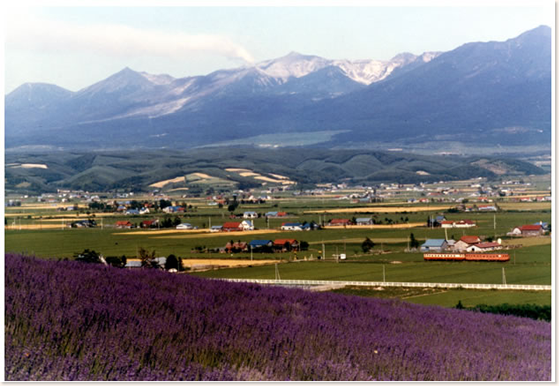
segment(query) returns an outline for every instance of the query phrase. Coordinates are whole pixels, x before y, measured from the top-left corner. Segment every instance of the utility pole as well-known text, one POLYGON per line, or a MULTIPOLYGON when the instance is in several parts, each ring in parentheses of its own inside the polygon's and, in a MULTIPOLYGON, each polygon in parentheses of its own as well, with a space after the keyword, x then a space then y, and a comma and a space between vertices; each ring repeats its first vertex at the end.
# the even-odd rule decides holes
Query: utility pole
POLYGON ((252 262, 253 259, 253 249, 251 244, 250 246, 250 258, 252 262))
POLYGON ((494 238, 496 238, 496 214, 494 214, 494 238))
POLYGON ((385 265, 383 263, 383 282, 386 282, 385 265))
POLYGON ((209 227, 207 228, 211 229, 211 217, 208 217, 209 223, 209 227))
POLYGON ((324 253, 322 253, 324 261, 326 259, 325 246, 324 241, 322 241, 322 251, 324 253))
POLYGON ((336 262, 339 263, 339 255, 338 246, 336 246, 336 262))
POLYGON ((502 282, 505 286, 506 284, 506 280, 505 269, 506 268, 502 267, 502 282))
POLYGON ((445 232, 445 240, 448 240, 447 229, 446 227, 444 228, 445 232))

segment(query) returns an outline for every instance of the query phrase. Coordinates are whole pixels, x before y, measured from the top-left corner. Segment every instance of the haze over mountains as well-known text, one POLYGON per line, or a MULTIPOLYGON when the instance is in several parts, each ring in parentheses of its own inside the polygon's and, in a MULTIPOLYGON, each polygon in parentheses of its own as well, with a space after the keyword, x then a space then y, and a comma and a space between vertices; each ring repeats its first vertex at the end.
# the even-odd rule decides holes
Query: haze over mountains
POLYGON ((378 147, 392 145, 411 146, 421 144, 442 152, 450 142, 491 147, 532 145, 550 149, 551 131, 551 28, 542 26, 504 42, 468 43, 446 53, 430 52, 418 56, 407 53, 400 54, 388 61, 368 60, 334 60, 295 53, 247 67, 217 71, 207 75, 176 79, 167 75, 154 75, 126 69, 75 93, 54 85, 34 83, 24 84, 6 96, 6 148, 42 146, 47 148, 84 149, 160 147, 185 148, 215 144, 248 144, 297 145, 285 139, 286 135, 295 138, 305 137, 305 143, 331 147, 378 147))

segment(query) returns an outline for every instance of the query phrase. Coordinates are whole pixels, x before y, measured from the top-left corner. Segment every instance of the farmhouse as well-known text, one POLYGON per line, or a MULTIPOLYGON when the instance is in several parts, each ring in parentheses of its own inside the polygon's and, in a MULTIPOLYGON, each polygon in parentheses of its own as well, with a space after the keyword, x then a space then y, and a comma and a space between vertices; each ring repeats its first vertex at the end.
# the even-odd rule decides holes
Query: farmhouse
POLYGON ((243 218, 248 219, 258 218, 258 213, 253 211, 248 211, 243 213, 243 218))
POLYGON ((138 209, 130 209, 125 212, 126 215, 139 215, 140 213, 138 209))
POLYGON ((481 206, 482 205, 478 206, 478 210, 481 211, 497 211, 497 210, 496 206, 492 205, 485 205, 481 206))
POLYGON ((440 215, 433 218, 431 217, 430 216, 427 222, 428 227, 441 227, 441 225, 446 219, 444 216, 440 215))
POLYGON ((303 226, 302 224, 297 222, 298 223, 282 223, 281 228, 281 230, 301 231, 303 230, 303 226))
POLYGON ((161 210, 165 213, 173 213, 184 212, 184 207, 178 206, 168 206, 164 208, 161 210))
POLYGON ((347 226, 352 225, 352 221, 349 219, 333 219, 329 221, 329 226, 347 226))
POLYGON ((467 248, 466 249, 467 252, 485 252, 502 249, 503 247, 502 245, 496 242, 482 242, 484 243, 480 243, 472 245, 467 248))
POLYGON ((357 218, 356 221, 356 225, 373 225, 373 221, 372 218, 368 217, 370 218, 357 218))
POLYGON ((155 228, 159 226, 159 220, 157 219, 153 219, 155 220, 148 220, 142 221, 141 226, 140 224, 141 228, 155 228))
POLYGON ((218 232, 222 231, 222 225, 215 225, 210 228, 210 232, 218 232))
POLYGON ((116 228, 125 229, 130 229, 134 226, 133 225, 130 221, 117 221, 115 225, 116 228))
POLYGON ((441 222, 441 227, 444 228, 467 228, 474 227, 476 226, 475 222, 474 222, 470 220, 464 220, 454 221, 446 220, 441 222))
POLYGON ((221 231, 225 232, 238 231, 243 231, 243 228, 240 222, 227 222, 222 225, 221 231))
POLYGON ((448 247, 448 242, 444 239, 428 239, 422 246, 421 244, 420 251, 423 252, 445 251, 448 247))
POLYGON ((225 251, 229 253, 244 252, 248 251, 248 244, 245 242, 237 241, 239 242, 228 242, 225 247, 225 251))
POLYGON ((241 224, 242 230, 247 231, 249 231, 254 230, 254 226, 252 221, 248 220, 245 220, 241 222, 241 224))
POLYGON ((280 252, 288 252, 293 250, 298 252, 299 248, 299 243, 297 240, 293 239, 276 239, 273 243, 274 250, 280 252))
POLYGON ((272 240, 251 240, 248 244, 251 250, 258 252, 271 251, 271 249, 273 245, 274 244, 272 240))
POLYGON ((542 225, 538 224, 536 225, 524 225, 519 227, 515 227, 512 231, 506 234, 510 236, 529 237, 539 236, 543 235, 544 231, 542 225))

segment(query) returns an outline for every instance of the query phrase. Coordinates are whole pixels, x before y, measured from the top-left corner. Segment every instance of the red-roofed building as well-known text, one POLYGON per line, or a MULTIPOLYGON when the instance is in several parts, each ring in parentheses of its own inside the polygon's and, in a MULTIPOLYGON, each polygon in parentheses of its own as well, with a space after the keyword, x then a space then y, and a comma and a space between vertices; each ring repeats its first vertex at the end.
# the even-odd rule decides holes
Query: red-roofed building
POLYGON ((133 224, 129 221, 117 221, 115 225, 116 228, 125 229, 129 229, 133 227, 133 224))
POLYGON ((329 221, 329 226, 345 226, 352 225, 352 221, 348 219, 333 219, 329 221))
POLYGON ((222 231, 226 232, 237 231, 242 231, 243 229, 242 224, 239 222, 225 222, 222 227, 222 231))
POLYGON ((285 252, 293 250, 299 250, 299 243, 297 240, 293 239, 275 239, 273 245, 274 250, 278 251, 279 252, 285 252))
POLYGON ((503 247, 502 245, 496 242, 482 242, 484 243, 479 243, 471 246, 466 249, 467 252, 484 252, 502 249, 503 247))
POLYGON ((511 232, 507 233, 507 235, 515 236, 528 237, 538 236, 543 235, 544 231, 543 227, 540 225, 525 225, 518 227, 514 228, 511 232))
POLYGON ((460 239, 460 241, 462 241, 466 243, 471 245, 473 244, 477 244, 481 242, 481 239, 477 236, 462 236, 460 239))

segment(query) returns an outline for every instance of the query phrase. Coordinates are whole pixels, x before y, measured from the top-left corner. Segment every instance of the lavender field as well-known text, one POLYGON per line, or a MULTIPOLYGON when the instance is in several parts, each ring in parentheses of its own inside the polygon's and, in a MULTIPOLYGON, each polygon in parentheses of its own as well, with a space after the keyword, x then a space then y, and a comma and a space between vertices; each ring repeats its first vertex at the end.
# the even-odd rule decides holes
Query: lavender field
POLYGON ((121 380, 310 380, 487 381, 551 381, 551 327, 549 323, 522 318, 424 306, 383 299, 370 299, 327 293, 313 293, 295 289, 269 288, 238 283, 228 283, 150 270, 130 271, 69 261, 47 261, 7 253, 6 258, 5 319, 6 381, 121 380))

